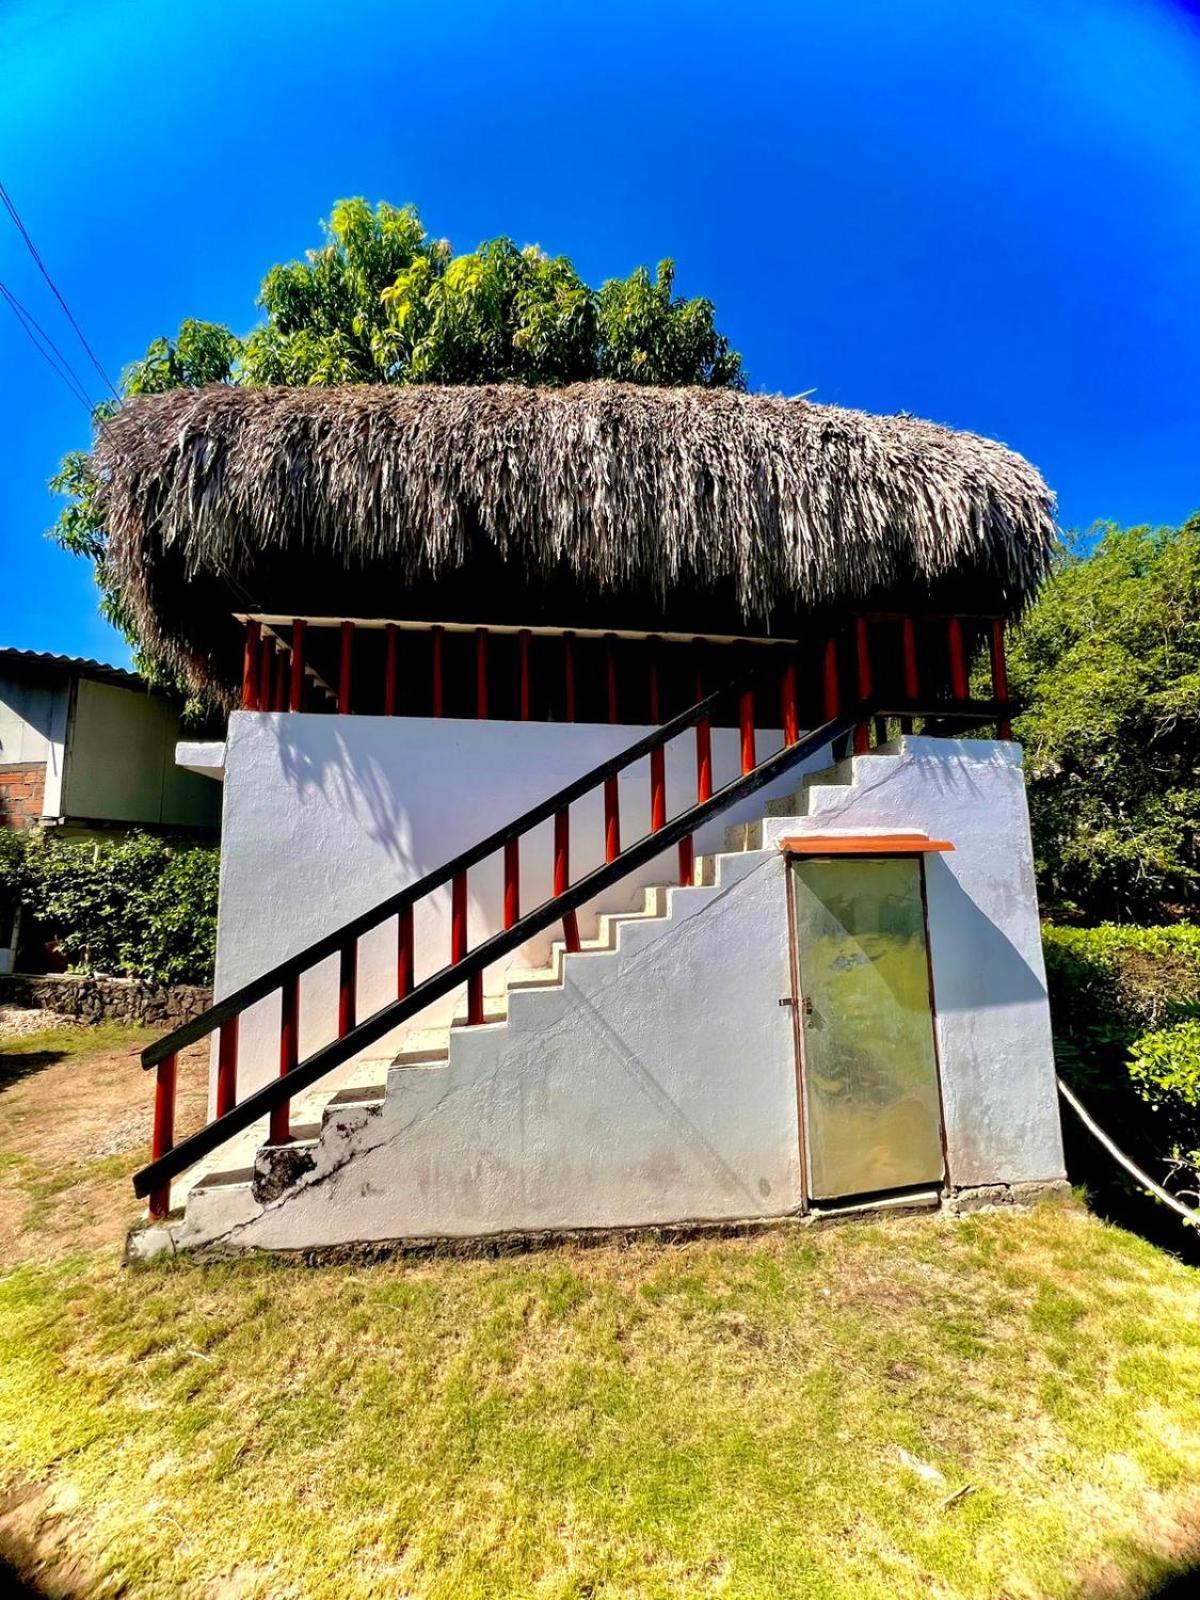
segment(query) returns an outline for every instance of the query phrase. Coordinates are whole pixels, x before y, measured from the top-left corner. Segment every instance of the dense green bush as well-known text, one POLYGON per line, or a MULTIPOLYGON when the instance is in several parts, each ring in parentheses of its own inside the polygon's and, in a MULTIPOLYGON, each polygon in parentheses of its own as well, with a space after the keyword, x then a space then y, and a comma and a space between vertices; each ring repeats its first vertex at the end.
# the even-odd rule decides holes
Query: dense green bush
POLYGON ((0 898, 18 899, 73 969, 142 978, 156 983, 211 983, 215 951, 218 857, 216 846, 173 843, 136 832, 113 842, 63 840, 37 830, 0 837, 0 898))
POLYGON ((1088 1101, 1122 1143, 1136 1142, 1144 1158, 1152 1152, 1159 1168, 1155 1176, 1177 1178, 1172 1186, 1193 1193, 1200 1179, 1200 926, 1134 927, 1107 925, 1091 929, 1044 927, 1043 935, 1059 1072, 1088 1101))

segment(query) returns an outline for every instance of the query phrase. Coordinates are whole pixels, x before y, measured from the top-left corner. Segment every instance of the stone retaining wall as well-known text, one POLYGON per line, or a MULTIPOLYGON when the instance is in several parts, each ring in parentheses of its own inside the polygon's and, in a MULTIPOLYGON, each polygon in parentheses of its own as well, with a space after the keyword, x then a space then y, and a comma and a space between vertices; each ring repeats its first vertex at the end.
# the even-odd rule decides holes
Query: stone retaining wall
POLYGON ((204 1012, 212 1003, 211 989, 187 985, 158 987, 138 980, 114 977, 68 974, 0 976, 0 1006, 26 1007, 51 1011, 88 1023, 109 1022, 157 1027, 166 1031, 204 1012))

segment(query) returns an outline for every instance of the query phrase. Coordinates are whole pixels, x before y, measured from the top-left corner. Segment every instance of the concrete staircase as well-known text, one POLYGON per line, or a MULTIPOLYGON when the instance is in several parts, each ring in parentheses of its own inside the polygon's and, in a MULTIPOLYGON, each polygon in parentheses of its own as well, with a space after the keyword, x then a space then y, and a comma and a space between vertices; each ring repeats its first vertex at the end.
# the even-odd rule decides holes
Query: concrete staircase
MULTIPOLYGON (((533 1040, 543 1052, 565 1010, 620 982, 624 971, 670 931, 702 913, 766 863, 781 864, 772 837, 780 819, 800 819, 835 808, 871 756, 854 758, 807 776, 795 794, 766 804, 763 818, 727 828, 724 852, 696 857, 693 884, 646 887, 639 910, 599 914, 594 937, 582 939, 578 952, 568 952, 562 939, 554 942, 546 966, 508 971, 504 993, 486 996, 483 1023, 467 1025, 465 996, 449 1028, 409 1036, 400 1054, 359 1060, 349 1086, 298 1098, 293 1104, 292 1139, 283 1144, 260 1143, 264 1130, 248 1130, 232 1157, 226 1147, 220 1169, 199 1173, 185 1192, 181 1183, 173 1200, 185 1199, 183 1217, 144 1229, 130 1241, 135 1254, 148 1257, 164 1249, 229 1248, 241 1233, 257 1245, 260 1221, 285 1206, 290 1196, 323 1183, 379 1142, 451 1097, 456 1082, 475 1080, 516 1040, 533 1040)), ((743 1201, 734 1214, 748 1215, 754 1207, 743 1201)), ((630 1005, 643 1003, 641 995, 629 995, 630 1005)), ((303 1244, 336 1242, 308 1237, 303 1244)), ((790 1015, 777 1014, 791 1032, 790 1015)), ((670 998, 659 990, 657 998, 666 1005, 670 998)), ((778 991, 782 977, 770 980, 778 991)))

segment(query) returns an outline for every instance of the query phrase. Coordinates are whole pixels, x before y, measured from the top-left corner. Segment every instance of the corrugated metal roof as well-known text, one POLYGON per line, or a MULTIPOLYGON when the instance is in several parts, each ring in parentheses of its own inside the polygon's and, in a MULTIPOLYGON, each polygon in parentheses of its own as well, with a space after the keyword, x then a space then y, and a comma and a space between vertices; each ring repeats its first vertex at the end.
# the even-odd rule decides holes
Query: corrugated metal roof
POLYGON ((12 647, 0 646, 0 668, 7 666, 23 666, 37 670, 64 670, 127 687, 148 687, 138 673, 92 659, 12 647))

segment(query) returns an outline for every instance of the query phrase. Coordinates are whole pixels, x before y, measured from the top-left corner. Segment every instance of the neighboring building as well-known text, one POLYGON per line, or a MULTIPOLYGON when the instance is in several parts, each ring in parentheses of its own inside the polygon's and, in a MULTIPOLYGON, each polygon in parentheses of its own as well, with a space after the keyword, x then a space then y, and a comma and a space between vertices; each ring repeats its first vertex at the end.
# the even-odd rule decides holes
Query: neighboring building
POLYGON ((137 674, 83 658, 0 647, 0 828, 23 828, 38 824, 76 834, 131 828, 213 830, 219 826, 220 805, 211 785, 176 766, 173 753, 180 737, 178 703, 148 686, 137 674))
POLYGON ((880 418, 771 397, 593 384, 571 388, 205 390, 138 399, 106 425, 99 445, 112 554, 147 639, 233 709, 224 744, 181 746, 181 763, 224 784, 223 853, 214 1011, 145 1052, 158 1071, 153 1162, 135 1180, 153 1219, 133 1247, 306 1248, 370 1241, 785 1216, 849 1203, 1031 1193, 1064 1177, 1021 754, 1011 742, 1002 634, 1048 570, 1054 501, 1033 467, 997 443, 904 417, 880 418), (172 1123, 177 1050, 212 1035, 211 1123, 175 1144, 172 1123))

